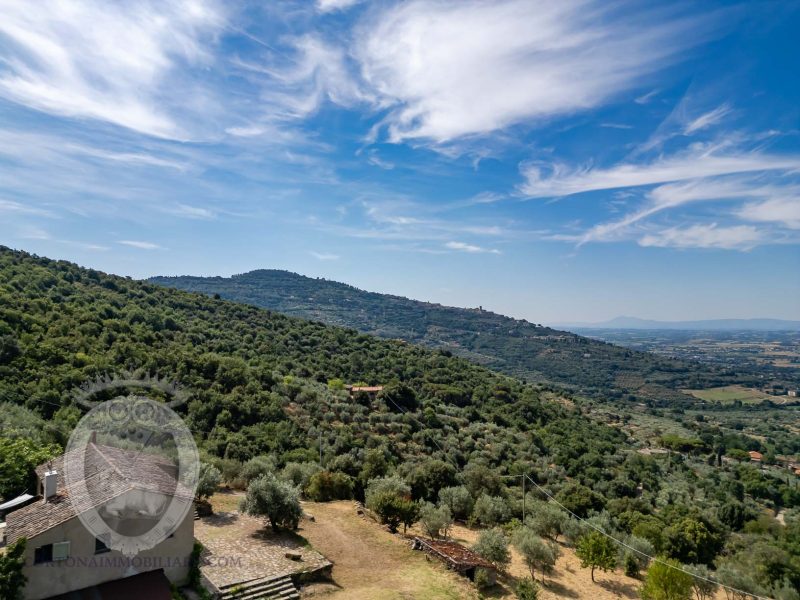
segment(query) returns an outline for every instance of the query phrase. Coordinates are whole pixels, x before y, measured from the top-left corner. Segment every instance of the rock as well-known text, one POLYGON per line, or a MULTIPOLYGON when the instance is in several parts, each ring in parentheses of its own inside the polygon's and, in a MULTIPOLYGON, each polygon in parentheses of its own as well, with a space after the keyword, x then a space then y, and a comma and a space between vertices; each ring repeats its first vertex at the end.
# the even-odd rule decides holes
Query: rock
POLYGON ((286 552, 285 555, 286 558, 293 561, 300 561, 302 560, 302 556, 300 553, 294 552, 286 552))
POLYGON ((305 514, 305 518, 311 522, 315 522, 315 517, 311 514, 305 514))

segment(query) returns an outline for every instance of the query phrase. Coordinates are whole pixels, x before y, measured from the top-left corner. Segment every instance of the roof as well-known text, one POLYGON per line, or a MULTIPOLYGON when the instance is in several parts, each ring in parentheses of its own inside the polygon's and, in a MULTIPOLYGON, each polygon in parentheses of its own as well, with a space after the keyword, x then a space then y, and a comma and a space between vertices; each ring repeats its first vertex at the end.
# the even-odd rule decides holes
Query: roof
POLYGON ((34 498, 34 496, 30 494, 24 494, 19 496, 0 505, 0 512, 5 511, 18 506, 25 503, 34 498))
POLYGON ((760 452, 754 451, 749 451, 749 455, 751 459, 758 460, 762 460, 763 456, 760 452))
POLYGON ((383 390, 383 386, 353 386, 350 388, 352 392, 367 392, 365 393, 379 392, 383 390))
POLYGON ((57 471, 57 493, 46 502, 38 501, 8 514, 6 518, 8 543, 12 543, 21 537, 30 539, 91 509, 100 507, 110 500, 134 489, 193 499, 193 492, 177 482, 177 466, 164 457, 102 445, 88 443, 84 454, 76 449, 37 467, 36 472, 41 480, 45 472, 53 470, 57 471), (80 498, 71 498, 64 482, 64 456, 72 460, 80 460, 84 465, 85 479, 89 493, 80 498))
POLYGON ((90 587, 64 594, 52 597, 46 600, 140 600, 144 598, 151 600, 172 600, 169 581, 162 570, 156 570, 90 587))
POLYGON ((495 570, 496 566, 472 550, 453 541, 437 540, 415 537, 415 540, 421 544, 426 550, 436 555, 441 559, 457 567, 462 568, 480 567, 495 570))

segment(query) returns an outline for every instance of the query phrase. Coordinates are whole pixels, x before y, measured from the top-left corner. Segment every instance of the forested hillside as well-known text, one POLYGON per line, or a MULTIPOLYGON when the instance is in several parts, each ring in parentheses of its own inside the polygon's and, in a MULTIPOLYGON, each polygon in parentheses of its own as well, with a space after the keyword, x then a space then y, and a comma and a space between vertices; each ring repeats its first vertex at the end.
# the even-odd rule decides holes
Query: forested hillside
MULTIPOLYGON (((457 517, 485 527, 503 526, 508 532, 520 527, 522 498, 517 475, 527 473, 570 510, 634 547, 706 569, 741 588, 772 595, 800 584, 800 490, 788 474, 759 469, 747 463, 746 448, 770 449, 767 441, 750 440, 699 421, 693 425, 698 440, 664 439, 679 451, 650 456, 619 428, 597 423, 583 414, 582 404, 555 389, 527 384, 442 352, 373 337, 248 306, 106 274, 0 247, 0 497, 7 498, 30 488, 30 468, 57 451, 81 414, 70 395, 77 385, 100 374, 131 368, 179 381, 193 397, 182 409, 207 462, 217 465, 226 481, 248 480, 264 471, 279 472, 314 498, 364 497, 366 487, 402 490, 413 500, 440 502, 457 517), (343 384, 358 381, 386 386, 376 399, 348 396, 343 384), (781 523, 773 516, 783 508, 781 523)), ((526 502, 529 527, 546 536, 581 540, 588 530, 530 490, 526 502)), ((640 556, 622 552, 618 563, 635 574, 647 566, 640 556)))
POLYGON ((481 364, 530 381, 556 383, 582 393, 607 398, 623 398, 631 395, 658 404, 690 401, 679 389, 698 388, 734 382, 753 383, 759 381, 755 374, 740 373, 630 350, 596 340, 478 309, 455 308, 412 300, 406 298, 363 291, 348 285, 322 279, 314 279, 280 270, 258 270, 228 278, 216 277, 157 277, 150 279, 153 283, 212 295, 330 324, 354 328, 362 332, 386 338, 397 338, 435 348, 442 348, 481 364))

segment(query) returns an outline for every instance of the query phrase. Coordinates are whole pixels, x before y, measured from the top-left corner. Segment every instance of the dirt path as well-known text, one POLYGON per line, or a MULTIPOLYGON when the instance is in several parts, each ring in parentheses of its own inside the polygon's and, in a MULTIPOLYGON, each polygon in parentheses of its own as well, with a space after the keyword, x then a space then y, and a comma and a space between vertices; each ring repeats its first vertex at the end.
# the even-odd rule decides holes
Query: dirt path
POLYGON ((413 552, 406 541, 400 536, 390 534, 372 521, 358 516, 353 501, 325 503, 303 503, 304 510, 314 516, 314 522, 304 519, 298 533, 307 539, 312 546, 334 563, 333 578, 337 586, 312 586, 310 591, 313 596, 342 600, 426 599, 437 600, 479 598, 470 583, 436 563, 428 560, 423 553, 413 552))

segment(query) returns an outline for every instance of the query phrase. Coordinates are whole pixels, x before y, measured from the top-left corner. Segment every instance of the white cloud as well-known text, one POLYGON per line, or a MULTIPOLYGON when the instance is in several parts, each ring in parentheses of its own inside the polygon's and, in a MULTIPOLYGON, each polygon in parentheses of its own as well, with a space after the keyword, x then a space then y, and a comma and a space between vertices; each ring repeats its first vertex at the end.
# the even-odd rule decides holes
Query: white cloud
POLYGON ((591 242, 615 240, 626 234, 630 227, 643 220, 661 212, 695 202, 738 199, 760 197, 776 192, 775 188, 740 178, 724 178, 722 179, 703 179, 662 185, 653 189, 646 194, 647 201, 644 206, 617 220, 595 225, 578 239, 579 245, 591 242))
POLYGON ((14 213, 28 215, 51 217, 55 217, 55 214, 48 210, 42 209, 37 207, 24 205, 18 202, 8 200, 0 199, 0 213, 14 213))
POLYGON ((153 243, 145 241, 127 240, 121 240, 116 243, 123 245, 139 249, 147 250, 151 250, 164 249, 160 245, 153 243))
POLYGON ((368 151, 367 156, 367 162, 382 169, 387 170, 391 170, 395 168, 394 163, 383 159, 379 156, 378 152, 373 148, 368 151))
POLYGON ((45 230, 39 227, 27 225, 19 228, 17 234, 18 238, 34 240, 48 240, 52 239, 51 235, 45 230))
POLYGON ((343 49, 327 42, 316 35, 307 34, 285 40, 294 52, 290 55, 279 52, 280 65, 235 60, 234 64, 243 71, 257 74, 261 79, 263 100, 266 104, 264 122, 229 128, 228 133, 242 137, 258 135, 275 129, 275 122, 288 119, 304 118, 318 110, 325 100, 342 106, 350 107, 362 102, 371 103, 373 99, 352 74, 347 55, 343 49))
POLYGON ((605 3, 582 0, 555 2, 520 0, 441 2, 433 0, 417 0, 387 9, 360 27, 355 54, 361 63, 363 78, 379 96, 379 105, 390 109, 385 121, 392 142, 419 137, 443 143, 464 136, 487 133, 516 123, 590 109, 638 84, 642 78, 676 59, 686 47, 708 38, 710 19, 680 19, 665 12, 614 11, 605 3))
POLYGON ((459 251, 469 253, 485 253, 500 254, 500 251, 496 249, 490 249, 475 245, 462 242, 450 241, 445 244, 445 247, 451 250, 459 251))
POLYGON ((326 12, 346 10, 364 1, 365 0, 317 0, 317 7, 320 12, 326 12))
POLYGON ((339 260, 341 256, 331 253, 324 253, 313 251, 308 252, 315 258, 322 261, 332 261, 339 260))
POLYGON ((643 95, 636 97, 634 100, 635 103, 644 105, 648 103, 661 91, 657 89, 649 92, 643 95))
POLYGON ((789 155, 762 154, 757 152, 720 154, 703 146, 694 146, 687 152, 669 157, 663 157, 648 163, 625 163, 604 169, 587 167, 571 169, 561 164, 553 165, 549 174, 545 175, 539 165, 528 164, 521 169, 527 181, 519 188, 523 194, 531 198, 544 197, 558 197, 590 191, 637 187, 670 182, 741 173, 800 169, 800 156, 789 155))
POLYGON ((684 248, 709 248, 749 250, 759 244, 763 238, 762 233, 754 227, 749 225, 742 225, 726 227, 718 227, 716 223, 710 224, 698 224, 682 228, 674 227, 665 229, 653 234, 647 234, 638 241, 641 246, 684 248))
POLYGON ((737 211, 737 216, 745 220, 756 222, 770 222, 779 223, 790 229, 800 229, 800 189, 794 189, 794 196, 784 196, 771 198, 761 202, 748 203, 737 211))
POLYGON ((684 132, 685 135, 690 135, 698 131, 709 127, 718 123, 727 115, 732 112, 732 108, 726 103, 693 119, 685 125, 684 132))
POLYGON ((96 119, 158 137, 181 138, 186 135, 174 118, 179 109, 186 112, 192 104, 195 90, 184 82, 180 67, 200 63, 209 57, 203 43, 225 23, 220 11, 213 0, 169 0, 122 3, 99 0, 40 0, 34 8, 26 0, 4 0, 0 22, 0 50, 3 56, 3 69, 0 75, 0 96, 32 108, 60 116, 96 119))
POLYGON ((206 208, 179 203, 172 207, 165 209, 165 212, 179 216, 193 219, 210 220, 216 218, 216 213, 210 209, 206 208))

